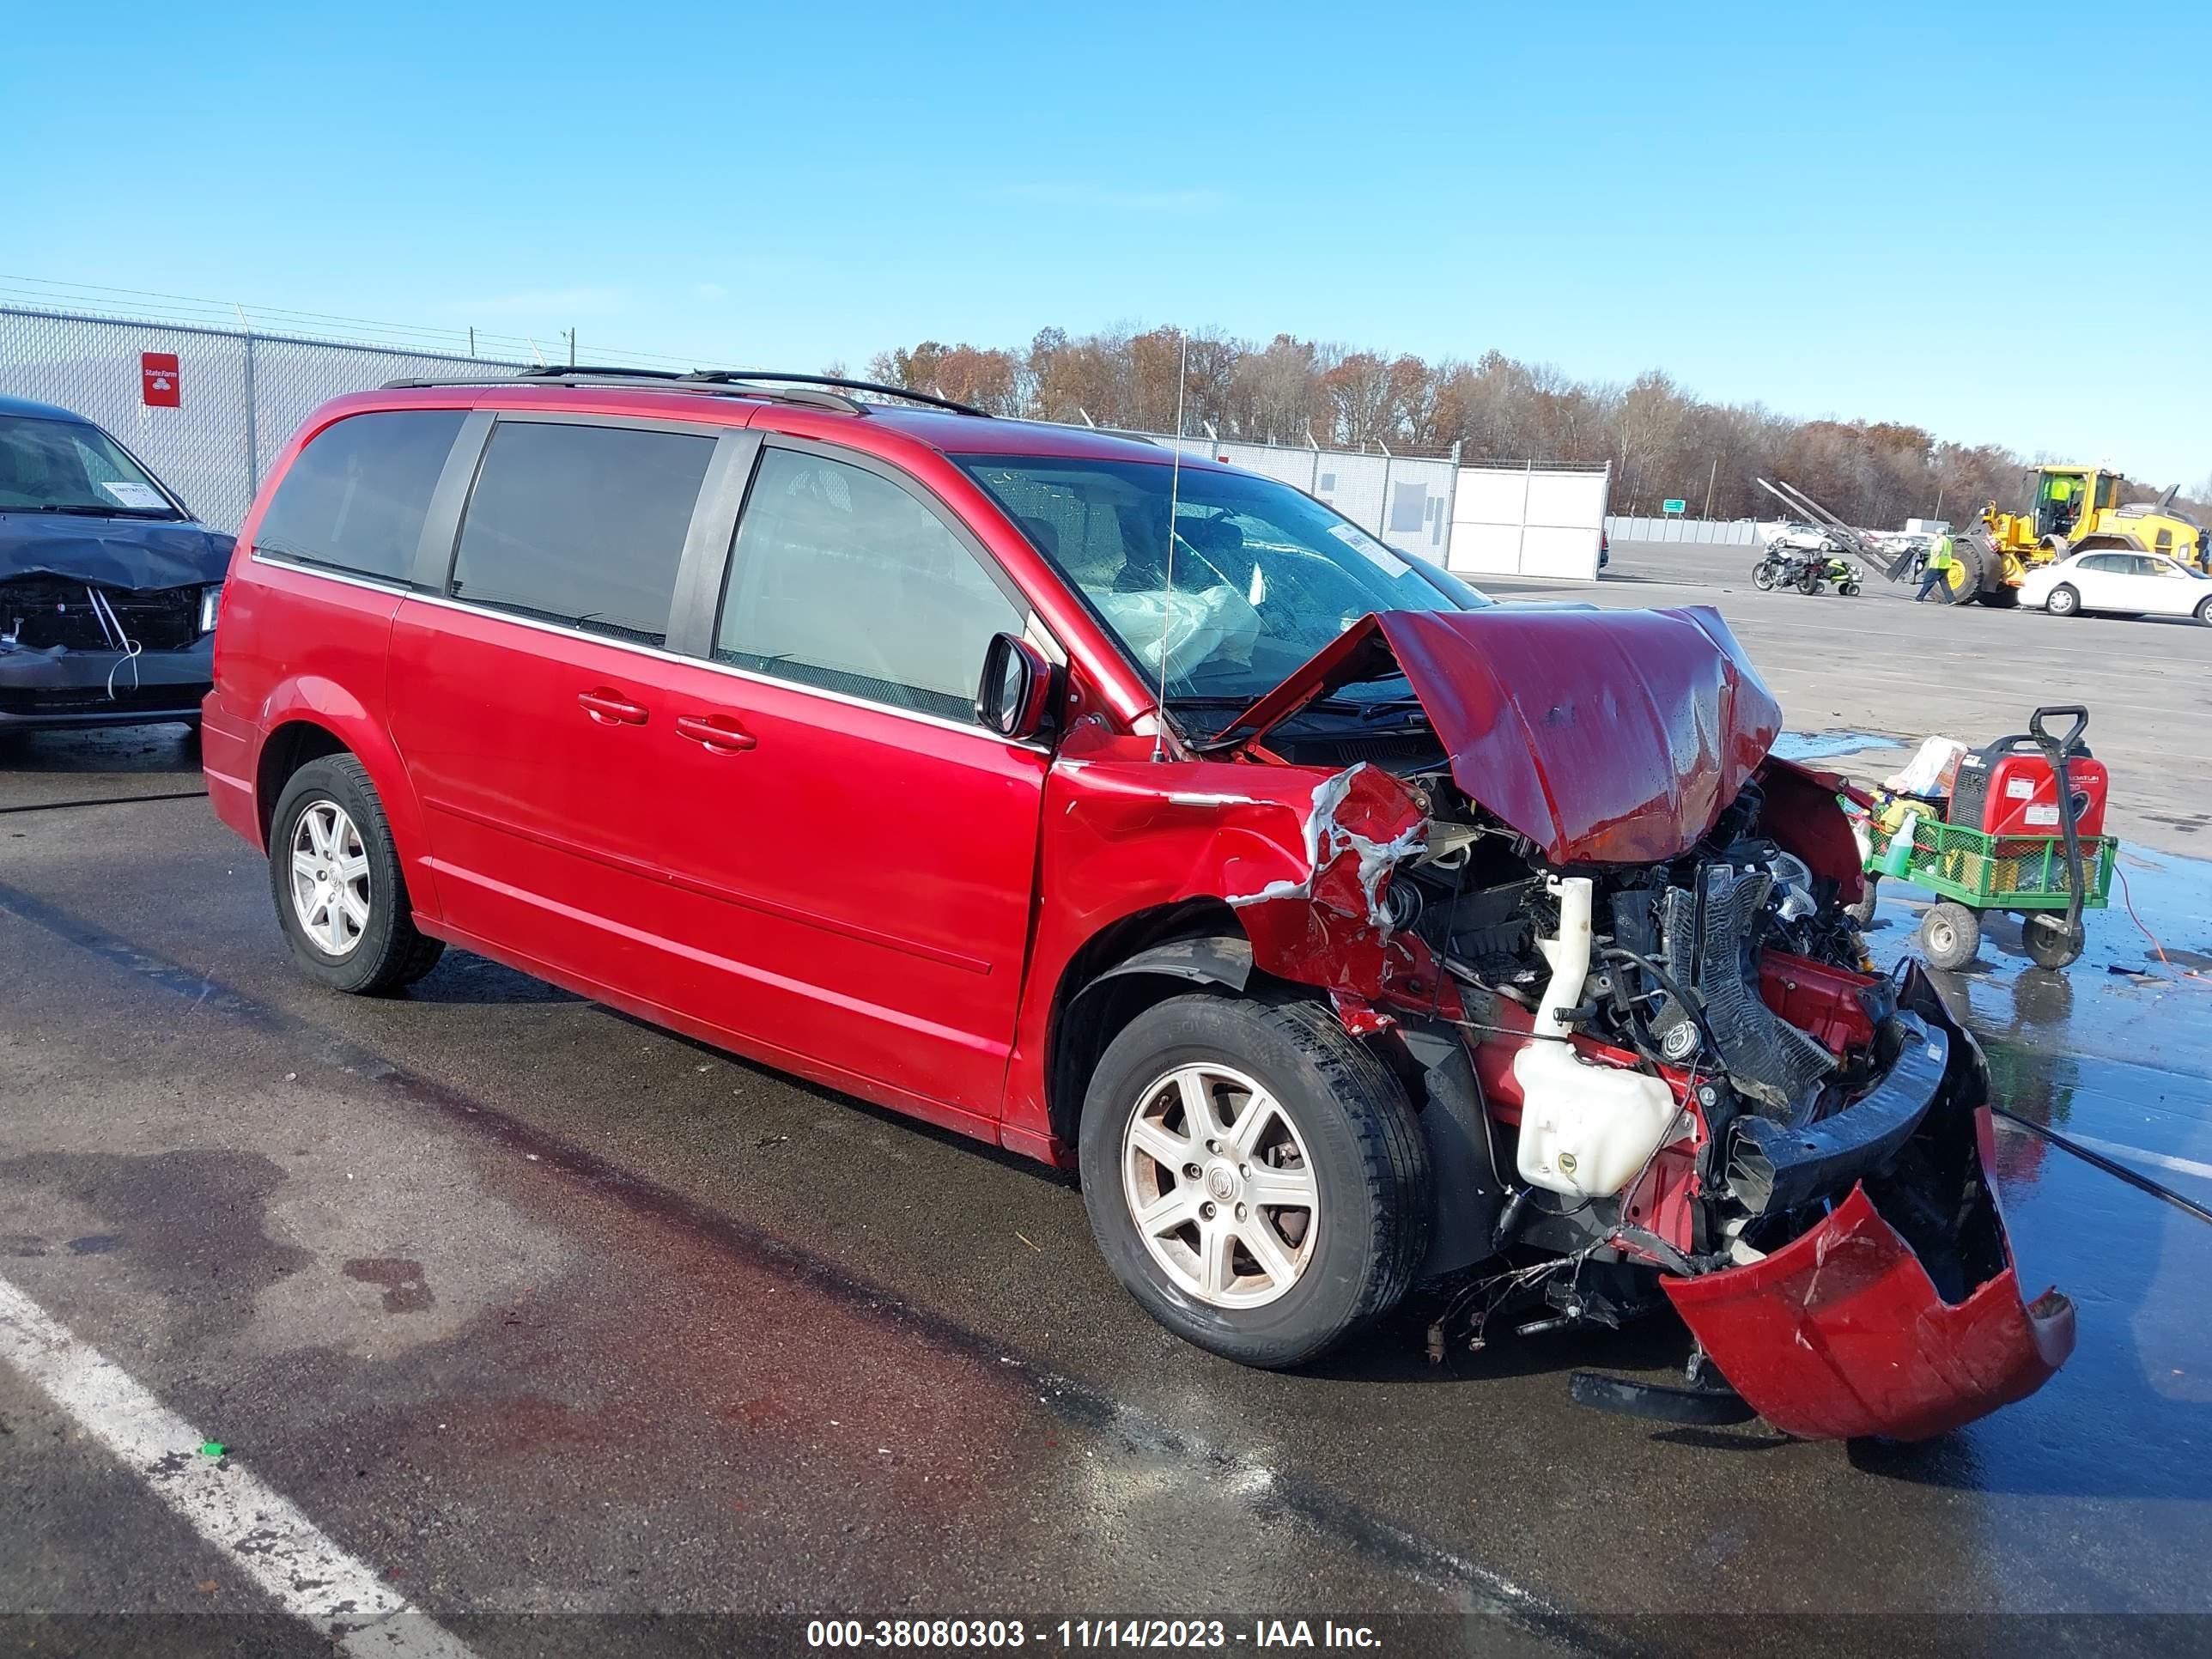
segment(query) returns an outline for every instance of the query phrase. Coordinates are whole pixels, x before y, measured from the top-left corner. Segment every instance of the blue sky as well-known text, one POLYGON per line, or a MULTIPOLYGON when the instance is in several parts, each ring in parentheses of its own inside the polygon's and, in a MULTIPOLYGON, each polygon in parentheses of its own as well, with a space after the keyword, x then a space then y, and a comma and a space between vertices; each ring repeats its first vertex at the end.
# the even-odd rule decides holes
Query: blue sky
POLYGON ((995 344, 1123 322, 1298 334, 1433 357, 1500 350, 1603 380, 1662 367, 1697 392, 1805 415, 1909 420, 1956 438, 2118 464, 2146 481, 2194 485, 2212 473, 2212 8, 2203 4, 2010 5, 780 5, 207 7, 118 1, 12 15, 0 75, 9 199, 0 218, 0 272, 369 318, 536 334, 710 362, 813 367, 926 337, 995 344), (2089 228, 2107 210, 2132 219, 2118 234, 2089 228))

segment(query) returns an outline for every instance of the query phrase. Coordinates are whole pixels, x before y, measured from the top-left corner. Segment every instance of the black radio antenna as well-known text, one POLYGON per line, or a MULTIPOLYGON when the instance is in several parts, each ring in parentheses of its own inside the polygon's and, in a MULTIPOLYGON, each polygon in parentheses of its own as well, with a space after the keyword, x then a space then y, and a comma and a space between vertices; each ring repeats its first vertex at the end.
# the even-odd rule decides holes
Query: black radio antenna
POLYGON ((1170 510, 1168 515, 1162 623, 1155 708, 1155 762, 1165 759, 1166 718, 1164 709, 1172 614, 1174 550, 1176 537, 1176 517, 1179 497, 1179 479, 1184 419, 1184 398, 1188 376, 1188 333, 1178 331, 1181 349, 1176 402, 1175 443, 1171 465, 1170 510))

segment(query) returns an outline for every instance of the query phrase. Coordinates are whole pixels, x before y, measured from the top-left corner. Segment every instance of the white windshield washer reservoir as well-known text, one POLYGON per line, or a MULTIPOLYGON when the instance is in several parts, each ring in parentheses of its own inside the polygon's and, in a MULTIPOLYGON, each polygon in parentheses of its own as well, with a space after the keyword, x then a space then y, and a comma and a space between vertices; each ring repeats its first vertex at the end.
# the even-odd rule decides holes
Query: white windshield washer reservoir
POLYGON ((1516 1164, 1523 1181, 1576 1199, 1618 1194, 1668 1139, 1681 1109, 1664 1079, 1585 1060, 1566 1040, 1571 1029, 1562 1017, 1582 1002, 1592 952, 1592 883, 1588 878, 1547 878, 1547 887, 1560 905, 1559 936, 1536 941, 1553 973, 1534 1016, 1534 1039, 1515 1056, 1511 1070, 1524 1095, 1516 1164))

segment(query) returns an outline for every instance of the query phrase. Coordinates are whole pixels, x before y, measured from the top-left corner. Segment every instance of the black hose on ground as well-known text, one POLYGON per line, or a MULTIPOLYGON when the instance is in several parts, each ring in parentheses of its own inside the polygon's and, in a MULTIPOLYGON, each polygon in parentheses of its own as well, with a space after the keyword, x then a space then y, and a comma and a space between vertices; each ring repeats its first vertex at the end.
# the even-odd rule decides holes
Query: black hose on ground
POLYGON ((2118 1179, 2165 1201, 2209 1224, 2212 1224, 2212 1210, 2125 1165, 2087 1148, 2054 1130, 2001 1106, 1991 1105, 1992 1112, 2118 1179))

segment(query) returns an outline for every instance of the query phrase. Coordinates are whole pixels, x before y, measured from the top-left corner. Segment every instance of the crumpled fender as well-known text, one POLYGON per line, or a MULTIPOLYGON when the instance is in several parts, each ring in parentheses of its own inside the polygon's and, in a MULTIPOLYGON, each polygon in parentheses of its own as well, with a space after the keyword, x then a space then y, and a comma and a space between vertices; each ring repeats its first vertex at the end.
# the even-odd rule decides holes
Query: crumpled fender
POLYGON ((1787 851, 1802 859, 1814 875, 1836 880, 1841 902, 1847 904, 1857 901, 1863 894, 1863 868, 1858 845, 1837 797, 1851 787, 1838 775, 1817 772, 1797 763, 1770 754, 1755 775, 1765 798, 1760 827, 1787 851))
MULTIPOLYGON (((1879 1213, 1863 1184, 1816 1226, 1758 1262, 1691 1278, 1662 1279, 1670 1301, 1734 1389, 1774 1427, 1802 1438, 1840 1438, 1865 1435, 1916 1441, 1948 1432, 2033 1393, 2063 1364, 2075 1344, 2075 1310, 2055 1288, 2027 1304, 2007 1245, 2005 1267, 1954 1304, 1944 1302, 1912 1247, 1879 1213)), ((1983 1105, 1973 1113, 1981 1170, 1995 1163, 1990 1114, 1983 1105)))
POLYGON ((1377 1004, 1457 1014, 1458 1000, 1422 939, 1389 928, 1382 902, 1393 867, 1424 850, 1427 805, 1411 786, 1364 763, 1340 771, 1251 761, 1157 761, 1152 739, 1091 732, 1072 734, 1047 779, 1042 841, 1042 888, 1054 901, 1042 908, 1007 1085, 1006 1144, 1036 1153, 1049 1140, 1042 1073, 1054 994, 1076 951, 1111 924, 1147 910, 1198 899, 1221 901, 1235 910, 1260 971, 1329 993, 1350 1030, 1371 1030, 1388 1022, 1377 1004))

